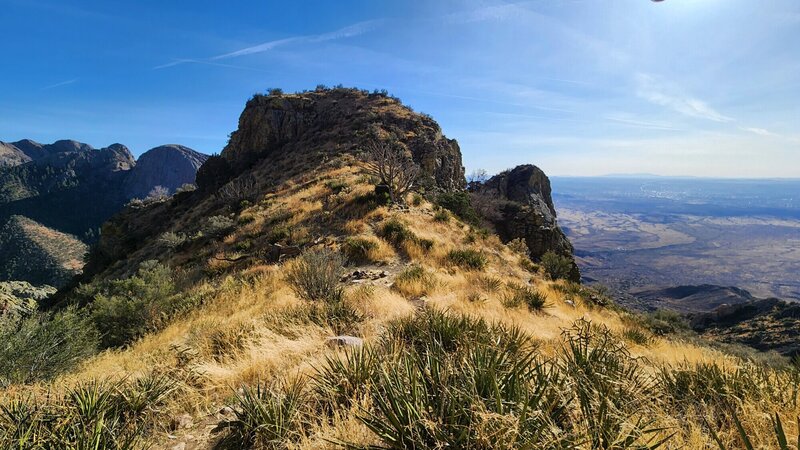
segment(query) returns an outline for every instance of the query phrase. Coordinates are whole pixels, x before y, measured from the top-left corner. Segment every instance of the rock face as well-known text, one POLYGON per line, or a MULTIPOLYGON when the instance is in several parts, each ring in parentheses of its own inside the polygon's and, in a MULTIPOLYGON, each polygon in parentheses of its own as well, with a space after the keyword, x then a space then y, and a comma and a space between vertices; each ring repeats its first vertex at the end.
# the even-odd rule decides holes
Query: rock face
POLYGON ((194 183, 196 173, 199 168, 206 160, 208 156, 197 152, 187 147, 179 145, 164 145, 152 149, 141 155, 125 181, 125 190, 128 198, 144 198, 156 186, 162 186, 172 192, 183 185, 189 183, 194 183))
POLYGON ((347 152, 357 154, 376 138, 393 138, 402 143, 422 170, 418 184, 433 190, 449 190, 465 188, 464 170, 457 141, 445 138, 438 124, 428 116, 415 113, 395 99, 381 94, 370 94, 354 89, 334 89, 287 95, 256 96, 248 102, 240 117, 238 129, 220 155, 228 160, 236 172, 241 172, 259 160, 290 154, 303 155, 319 163, 327 157, 347 152))
MULTIPOLYGON (((549 180, 542 170, 533 165, 521 165, 497 175, 482 184, 473 183, 470 188, 472 199, 480 215, 492 223, 501 239, 505 242, 518 238, 524 239, 534 261, 540 259, 546 252, 551 251, 573 259, 573 247, 557 223, 555 208, 551 196, 551 188, 549 180)), ((577 266, 573 261, 570 280, 580 281, 580 274, 577 266)))

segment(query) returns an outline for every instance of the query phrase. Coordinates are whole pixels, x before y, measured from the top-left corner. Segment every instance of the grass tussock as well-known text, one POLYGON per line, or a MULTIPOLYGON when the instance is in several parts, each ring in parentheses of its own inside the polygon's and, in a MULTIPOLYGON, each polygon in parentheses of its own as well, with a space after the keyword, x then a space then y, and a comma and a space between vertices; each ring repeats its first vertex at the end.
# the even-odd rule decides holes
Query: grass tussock
POLYGON ((437 286, 436 277, 422 266, 418 265, 412 265, 397 275, 394 282, 393 287, 396 291, 408 298, 413 298, 418 297, 432 293, 437 286))

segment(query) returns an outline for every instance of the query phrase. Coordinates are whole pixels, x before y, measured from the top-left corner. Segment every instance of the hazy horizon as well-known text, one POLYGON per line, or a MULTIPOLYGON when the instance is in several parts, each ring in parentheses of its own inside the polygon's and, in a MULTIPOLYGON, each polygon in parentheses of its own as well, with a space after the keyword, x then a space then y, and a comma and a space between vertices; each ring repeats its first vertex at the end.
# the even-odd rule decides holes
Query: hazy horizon
POLYGON ((601 176, 627 173, 722 178, 800 178, 800 64, 791 43, 800 39, 800 2, 789 1, 705 0, 617 0, 600 3, 577 0, 505 2, 475 0, 386 4, 354 0, 333 4, 322 2, 301 5, 250 1, 231 9, 215 2, 196 2, 191 8, 151 1, 111 4, 97 0, 78 0, 73 2, 0 0, 8 38, 0 42, 0 49, 13 69, 0 72, 0 141, 28 138, 46 143, 69 138, 101 147, 120 141, 137 154, 161 144, 178 143, 208 154, 221 151, 248 97, 276 86, 293 93, 321 84, 387 90, 415 109, 433 116, 448 137, 459 140, 468 172, 481 167, 493 173, 524 163, 536 164, 552 176, 601 176))

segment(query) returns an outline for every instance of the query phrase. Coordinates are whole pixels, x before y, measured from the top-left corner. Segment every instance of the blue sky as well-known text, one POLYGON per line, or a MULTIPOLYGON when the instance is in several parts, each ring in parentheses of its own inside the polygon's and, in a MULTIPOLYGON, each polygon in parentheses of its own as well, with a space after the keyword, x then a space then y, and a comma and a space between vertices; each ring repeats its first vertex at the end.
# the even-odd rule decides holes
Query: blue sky
POLYGON ((208 153, 221 151, 247 98, 274 86, 289 91, 312 89, 319 83, 386 89, 417 110, 433 115, 447 136, 459 140, 467 169, 484 168, 492 173, 522 163, 535 163, 552 175, 592 175, 619 173, 737 177, 800 177, 800 2, 796 0, 649 0, 427 1, 204 1, 105 1, 0 0, 3 38, 0 42, 0 141, 28 138, 44 142, 70 137, 98 147, 121 141, 137 154, 162 143, 180 143, 208 153))

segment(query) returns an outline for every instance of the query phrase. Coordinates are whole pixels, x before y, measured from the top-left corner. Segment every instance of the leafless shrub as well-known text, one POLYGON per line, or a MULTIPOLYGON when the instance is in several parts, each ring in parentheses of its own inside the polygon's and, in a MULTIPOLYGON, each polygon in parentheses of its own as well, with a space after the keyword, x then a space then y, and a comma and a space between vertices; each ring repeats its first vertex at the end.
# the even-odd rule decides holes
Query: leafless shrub
POLYGON ((367 146, 367 168, 369 172, 380 180, 379 184, 388 186, 390 198, 393 203, 402 203, 404 195, 411 190, 420 170, 400 142, 376 140, 367 146))
POLYGON ((225 184, 217 190, 217 195, 222 199, 228 201, 237 202, 251 198, 254 194, 257 186, 257 181, 253 175, 248 175, 233 179, 225 184))

